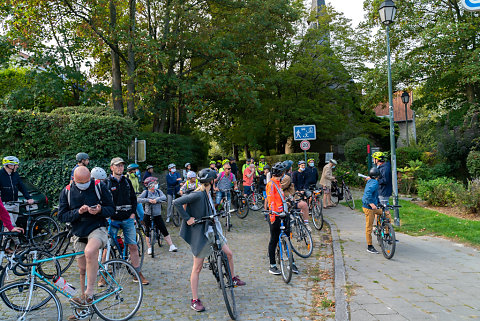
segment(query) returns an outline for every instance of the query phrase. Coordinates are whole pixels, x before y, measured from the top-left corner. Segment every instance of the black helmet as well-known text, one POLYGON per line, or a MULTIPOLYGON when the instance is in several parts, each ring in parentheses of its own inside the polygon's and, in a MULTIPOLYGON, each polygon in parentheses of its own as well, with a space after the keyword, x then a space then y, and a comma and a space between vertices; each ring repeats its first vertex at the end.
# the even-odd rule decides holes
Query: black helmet
POLYGON ((283 162, 277 162, 272 168, 272 175, 275 176, 280 176, 286 169, 285 163, 283 162))
POLYGON ((371 178, 375 178, 380 176, 380 172, 377 167, 372 167, 369 171, 369 175, 371 178))
POLYGON ((206 169, 202 169, 198 174, 198 179, 200 183, 207 183, 213 180, 217 177, 217 175, 216 171, 211 169, 212 168, 204 168, 206 169))
POLYGON ((83 160, 89 159, 89 157, 87 153, 81 152, 77 154, 76 157, 76 161, 79 162, 83 160))
POLYGON ((269 169, 270 171, 271 168, 268 164, 263 167, 265 169, 269 169))

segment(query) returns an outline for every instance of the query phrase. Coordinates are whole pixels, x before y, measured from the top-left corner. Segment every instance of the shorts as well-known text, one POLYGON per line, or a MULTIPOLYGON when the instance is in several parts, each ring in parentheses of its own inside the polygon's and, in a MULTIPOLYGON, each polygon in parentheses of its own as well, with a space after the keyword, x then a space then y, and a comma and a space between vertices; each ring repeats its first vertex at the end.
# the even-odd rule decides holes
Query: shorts
POLYGON ((323 190, 325 194, 330 194, 331 192, 331 187, 323 186, 323 190))
MULTIPOLYGON (((106 228, 104 227, 99 227, 91 232, 88 236, 89 237, 83 237, 81 238, 77 236, 73 236, 72 239, 73 244, 75 253, 76 252, 81 252, 85 250, 87 243, 84 242, 85 238, 89 240, 93 238, 98 240, 102 242, 100 248, 104 248, 107 244, 108 240, 108 233, 106 228)), ((78 256, 82 256, 84 255, 80 255, 78 256)))
POLYGON ((125 244, 137 244, 136 238, 136 234, 135 221, 133 218, 129 218, 121 221, 110 220, 110 234, 114 240, 115 239, 118 233, 118 230, 121 228, 123 231, 124 240, 125 244))
POLYGON ((216 194, 216 204, 220 204, 225 194, 226 194, 227 198, 227 199, 230 203, 231 198, 231 194, 230 191, 217 191, 216 194))
MULTIPOLYGON (((213 251, 213 247, 212 246, 214 242, 214 238, 211 238, 209 236, 209 240, 207 243, 204 247, 196 257, 199 258, 205 258, 209 256, 213 251)), ((220 247, 222 247, 226 244, 226 240, 221 236, 220 237, 220 247)), ((213 236, 213 232, 211 235, 213 236)))
POLYGON ((252 192, 252 187, 250 186, 246 186, 242 187, 244 188, 244 194, 246 195, 250 195, 252 192))

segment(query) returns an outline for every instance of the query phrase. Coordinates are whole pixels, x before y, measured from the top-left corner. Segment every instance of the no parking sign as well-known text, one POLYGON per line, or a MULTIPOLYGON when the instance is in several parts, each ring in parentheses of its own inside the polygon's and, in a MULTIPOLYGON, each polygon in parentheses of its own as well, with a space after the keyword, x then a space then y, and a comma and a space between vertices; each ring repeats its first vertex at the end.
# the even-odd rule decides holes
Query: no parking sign
POLYGON ((305 151, 309 150, 311 146, 309 141, 305 140, 303 140, 302 142, 301 140, 300 147, 301 149, 305 151))

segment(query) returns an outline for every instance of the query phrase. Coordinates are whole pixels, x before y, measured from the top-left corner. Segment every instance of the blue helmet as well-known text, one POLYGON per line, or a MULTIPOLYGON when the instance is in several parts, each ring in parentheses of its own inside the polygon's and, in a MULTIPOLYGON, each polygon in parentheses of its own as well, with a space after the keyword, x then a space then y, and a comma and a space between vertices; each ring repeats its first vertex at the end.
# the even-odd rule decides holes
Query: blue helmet
POLYGON ((139 167, 139 165, 134 163, 130 164, 127 166, 127 171, 133 170, 134 169, 138 169, 139 167))

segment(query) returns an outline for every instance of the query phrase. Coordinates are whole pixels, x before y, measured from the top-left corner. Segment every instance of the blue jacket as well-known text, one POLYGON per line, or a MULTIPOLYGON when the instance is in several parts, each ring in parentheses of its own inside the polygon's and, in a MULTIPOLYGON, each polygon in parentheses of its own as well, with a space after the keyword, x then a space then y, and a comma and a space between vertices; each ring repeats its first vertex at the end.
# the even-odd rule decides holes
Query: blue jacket
POLYGON ((390 197, 392 194, 392 175, 390 162, 387 162, 377 167, 380 171, 380 175, 378 179, 379 186, 379 190, 378 192, 380 196, 386 197, 390 197))
POLYGON ((307 189, 310 185, 313 185, 317 183, 319 179, 319 176, 317 168, 313 167, 307 166, 304 172, 306 177, 306 185, 307 189))
POLYGON ((18 201, 18 191, 22 192, 26 200, 31 198, 31 197, 27 189, 23 183, 18 173, 19 172, 14 172, 10 175, 3 167, 0 171, 0 196, 3 202, 14 201, 18 201))
POLYGON ((180 189, 180 181, 177 181, 178 178, 181 178, 181 176, 178 172, 172 173, 174 174, 169 173, 166 175, 167 187, 167 194, 170 195, 178 194, 180 189))
POLYGON ((367 181, 362 199, 363 207, 366 208, 371 209, 370 204, 372 203, 376 205, 380 203, 378 195, 379 184, 377 180, 373 179, 371 179, 367 181))

